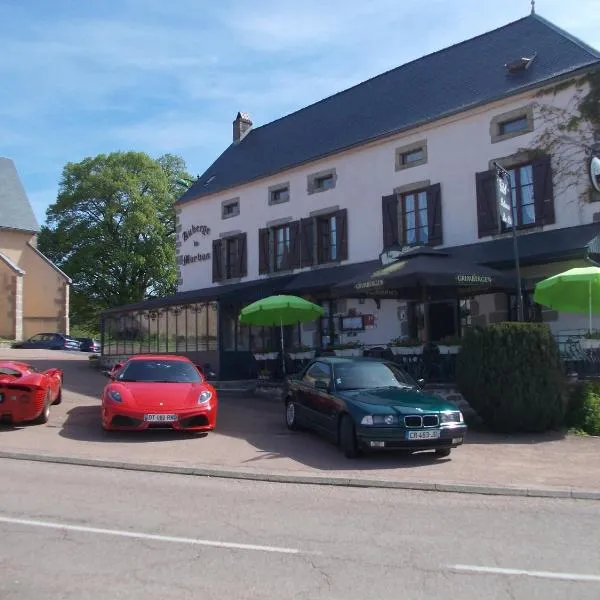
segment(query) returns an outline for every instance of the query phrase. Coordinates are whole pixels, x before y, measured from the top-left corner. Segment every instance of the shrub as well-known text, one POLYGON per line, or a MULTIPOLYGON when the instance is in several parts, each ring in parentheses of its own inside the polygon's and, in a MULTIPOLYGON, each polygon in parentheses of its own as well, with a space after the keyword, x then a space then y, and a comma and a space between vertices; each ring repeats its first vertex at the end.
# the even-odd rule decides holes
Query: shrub
POLYGON ((600 381, 588 381, 578 383, 574 385, 569 396, 569 401, 566 418, 566 423, 568 427, 582 431, 590 435, 600 436, 600 381))
POLYGON ((491 430, 505 433, 528 432, 541 432, 563 426, 566 409, 564 398, 565 378, 556 343, 548 326, 542 324, 506 322, 469 330, 457 359, 456 372, 457 384, 462 394, 482 420, 491 430))

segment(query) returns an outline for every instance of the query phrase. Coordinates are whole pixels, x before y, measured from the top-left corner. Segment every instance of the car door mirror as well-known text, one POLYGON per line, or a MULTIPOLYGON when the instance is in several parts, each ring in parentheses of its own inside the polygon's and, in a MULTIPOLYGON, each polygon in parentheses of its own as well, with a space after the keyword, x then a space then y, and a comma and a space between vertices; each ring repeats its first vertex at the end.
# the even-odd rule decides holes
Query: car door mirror
POLYGON ((315 388, 321 391, 328 392, 330 391, 330 386, 328 382, 324 380, 316 380, 315 383, 315 388))

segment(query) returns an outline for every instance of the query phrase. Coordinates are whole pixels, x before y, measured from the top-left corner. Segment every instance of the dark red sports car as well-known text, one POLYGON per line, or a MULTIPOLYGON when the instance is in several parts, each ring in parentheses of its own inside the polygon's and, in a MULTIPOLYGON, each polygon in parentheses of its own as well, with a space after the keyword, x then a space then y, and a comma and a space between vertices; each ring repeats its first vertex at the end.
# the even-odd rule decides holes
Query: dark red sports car
POLYGON ((63 373, 61 369, 53 368, 41 372, 29 364, 15 361, 0 361, 0 420, 14 424, 22 422, 33 421, 39 423, 46 423, 49 418, 51 405, 60 403, 62 399, 62 389, 63 373))
POLYGON ((117 365, 107 374, 112 380, 104 389, 102 397, 102 425, 105 430, 144 430, 150 428, 170 428, 189 431, 206 432, 214 430, 217 416, 217 393, 214 387, 208 383, 200 369, 187 358, 173 355, 138 355, 131 358, 121 365, 117 365))

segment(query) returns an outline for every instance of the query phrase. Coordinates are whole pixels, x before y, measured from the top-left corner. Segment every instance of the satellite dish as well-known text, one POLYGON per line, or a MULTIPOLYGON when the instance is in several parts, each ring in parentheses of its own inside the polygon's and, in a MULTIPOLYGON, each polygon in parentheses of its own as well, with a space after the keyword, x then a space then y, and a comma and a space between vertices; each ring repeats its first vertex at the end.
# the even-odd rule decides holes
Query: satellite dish
POLYGON ((589 171, 591 182, 595 190, 600 193, 600 157, 594 156, 590 159, 589 171))

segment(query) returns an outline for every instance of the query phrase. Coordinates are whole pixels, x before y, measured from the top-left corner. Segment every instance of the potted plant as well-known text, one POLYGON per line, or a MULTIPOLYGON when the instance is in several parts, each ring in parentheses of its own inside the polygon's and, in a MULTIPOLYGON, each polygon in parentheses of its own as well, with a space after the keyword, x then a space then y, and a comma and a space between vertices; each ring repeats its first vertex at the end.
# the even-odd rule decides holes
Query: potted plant
POLYGON ((260 361, 269 360, 273 360, 277 359, 277 352, 272 352, 265 348, 257 349, 253 353, 255 359, 260 361))
POLYGON ((362 349, 362 344, 356 340, 355 342, 351 342, 336 344, 334 344, 331 348, 336 351, 336 355, 349 357, 354 356, 360 356, 362 349))
POLYGON ((595 332, 590 332, 585 335, 583 339, 581 339, 580 344, 581 348, 586 350, 599 349, 600 347, 600 332, 594 331, 595 332))
POLYGON ((419 340, 407 338, 395 338, 389 344, 390 348, 395 355, 409 355, 422 354, 423 348, 423 344, 419 340))
POLYGON ((310 359, 314 357, 314 351, 309 346, 301 345, 296 347, 291 348, 289 353, 292 359, 297 360, 303 360, 310 359))
POLYGON ((266 369, 260 369, 258 373, 258 377, 257 377, 259 381, 269 381, 271 376, 270 370, 266 369))
POLYGON ((438 347, 440 354, 458 354, 459 351, 462 344, 462 339, 457 336, 447 336, 442 338, 438 344, 438 347))

